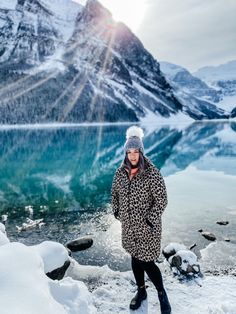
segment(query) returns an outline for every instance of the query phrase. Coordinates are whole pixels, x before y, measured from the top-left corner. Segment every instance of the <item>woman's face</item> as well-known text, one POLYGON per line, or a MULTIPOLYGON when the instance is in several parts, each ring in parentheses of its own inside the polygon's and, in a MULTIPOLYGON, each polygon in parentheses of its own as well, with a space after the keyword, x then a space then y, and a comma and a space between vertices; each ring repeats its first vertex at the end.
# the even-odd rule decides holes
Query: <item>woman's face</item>
POLYGON ((127 153, 128 159, 133 166, 136 166, 138 164, 139 160, 139 154, 140 154, 138 149, 128 149, 127 153))

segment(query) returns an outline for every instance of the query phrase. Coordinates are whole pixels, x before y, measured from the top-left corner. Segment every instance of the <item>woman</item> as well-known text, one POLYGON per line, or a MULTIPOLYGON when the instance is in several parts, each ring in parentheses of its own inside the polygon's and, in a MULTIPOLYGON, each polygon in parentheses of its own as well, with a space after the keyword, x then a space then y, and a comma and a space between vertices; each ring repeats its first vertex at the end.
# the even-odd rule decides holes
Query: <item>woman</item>
POLYGON ((147 295, 144 278, 145 271, 153 283, 157 290, 162 314, 167 314, 171 313, 171 307, 164 287, 161 273, 154 261, 160 256, 161 242, 161 233, 162 229, 161 216, 167 204, 167 196, 165 184, 162 176, 159 171, 145 155, 142 141, 143 133, 143 129, 133 126, 126 131, 125 158, 122 164, 117 170, 113 180, 112 189, 112 207, 115 218, 120 219, 122 230, 122 246, 131 256, 131 263, 133 272, 138 289, 136 294, 130 304, 130 309, 138 309, 143 301, 147 298, 147 295))

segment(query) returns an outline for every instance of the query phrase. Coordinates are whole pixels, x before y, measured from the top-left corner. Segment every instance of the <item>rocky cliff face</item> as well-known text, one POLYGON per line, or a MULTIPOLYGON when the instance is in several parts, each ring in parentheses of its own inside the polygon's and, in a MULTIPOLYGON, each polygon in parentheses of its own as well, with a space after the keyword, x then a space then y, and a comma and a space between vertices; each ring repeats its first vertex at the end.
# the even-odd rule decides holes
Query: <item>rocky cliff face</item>
POLYGON ((207 85, 208 84, 197 77, 193 76, 188 70, 180 66, 173 64, 165 62, 161 62, 161 69, 165 75, 172 87, 174 88, 176 97, 180 100, 183 105, 183 110, 193 118, 198 120, 202 119, 221 118, 228 118, 229 114, 222 109, 218 104, 222 98, 222 94, 221 90, 215 88, 207 85))
POLYGON ((204 67, 193 73, 194 75, 214 88, 217 89, 220 94, 219 106, 225 109, 229 113, 231 118, 235 118, 236 106, 236 60, 233 60, 226 63, 222 64, 218 66, 212 66, 204 67))
POLYGON ((224 117, 224 112, 219 112, 213 107, 206 109, 202 102, 196 104, 194 110, 178 97, 160 69, 159 64, 145 48, 137 37, 123 23, 115 23, 110 13, 97 0, 88 0, 85 7, 68 0, 22 0, 14 1, 10 4, 4 0, 0 8, 0 123, 69 122, 102 121, 139 121, 151 114, 160 117, 168 118, 181 112, 195 119, 224 117))

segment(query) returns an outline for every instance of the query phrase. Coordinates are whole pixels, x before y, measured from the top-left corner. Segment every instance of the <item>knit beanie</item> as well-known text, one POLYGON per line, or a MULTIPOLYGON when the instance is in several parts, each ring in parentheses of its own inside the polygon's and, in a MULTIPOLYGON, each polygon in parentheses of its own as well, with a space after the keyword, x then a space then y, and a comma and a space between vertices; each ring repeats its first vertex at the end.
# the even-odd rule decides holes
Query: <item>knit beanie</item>
POLYGON ((144 148, 143 144, 142 139, 144 135, 143 131, 140 127, 134 126, 132 126, 128 128, 126 132, 126 141, 124 147, 125 153, 130 149, 139 149, 144 155, 144 148))

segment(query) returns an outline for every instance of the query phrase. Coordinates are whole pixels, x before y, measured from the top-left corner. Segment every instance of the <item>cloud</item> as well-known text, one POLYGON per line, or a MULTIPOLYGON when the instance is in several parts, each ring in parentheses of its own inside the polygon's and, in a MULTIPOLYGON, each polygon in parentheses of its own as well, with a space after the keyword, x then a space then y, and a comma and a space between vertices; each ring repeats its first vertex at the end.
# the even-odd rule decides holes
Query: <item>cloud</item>
POLYGON ((159 60, 164 60, 184 66, 191 70, 195 70, 202 66, 209 65, 216 65, 232 59, 236 59, 236 25, 235 21, 236 1, 232 0, 148 0, 148 5, 147 14, 137 33, 138 37, 142 40, 146 48, 159 60))

